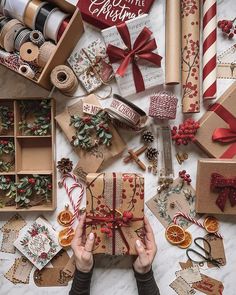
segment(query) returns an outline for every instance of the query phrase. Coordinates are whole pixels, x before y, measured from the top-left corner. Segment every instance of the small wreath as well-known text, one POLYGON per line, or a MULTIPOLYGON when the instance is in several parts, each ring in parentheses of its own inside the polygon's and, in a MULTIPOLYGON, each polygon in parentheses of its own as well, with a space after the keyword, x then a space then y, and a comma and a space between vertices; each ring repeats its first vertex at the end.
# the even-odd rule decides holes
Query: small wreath
POLYGON ((71 120, 70 125, 76 129, 76 134, 72 138, 71 144, 75 147, 81 147, 82 149, 89 150, 101 144, 108 146, 112 145, 111 144, 112 136, 109 126, 110 118, 106 112, 102 110, 95 115, 91 116, 80 117, 76 115, 71 116, 71 120))
POLYGON ((10 111, 9 107, 5 106, 0 106, 0 134, 4 134, 13 127, 14 123, 14 113, 11 111, 10 111))

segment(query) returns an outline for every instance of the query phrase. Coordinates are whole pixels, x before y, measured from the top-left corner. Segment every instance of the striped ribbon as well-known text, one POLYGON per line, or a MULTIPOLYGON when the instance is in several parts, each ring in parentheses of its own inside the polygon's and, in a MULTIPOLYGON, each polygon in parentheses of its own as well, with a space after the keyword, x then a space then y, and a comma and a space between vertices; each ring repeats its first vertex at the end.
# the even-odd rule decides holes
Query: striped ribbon
POLYGON ((217 5, 216 0, 203 0, 203 98, 204 100, 208 99, 212 99, 216 98, 217 84, 216 85, 217 77, 217 45, 216 41, 217 35, 217 5))

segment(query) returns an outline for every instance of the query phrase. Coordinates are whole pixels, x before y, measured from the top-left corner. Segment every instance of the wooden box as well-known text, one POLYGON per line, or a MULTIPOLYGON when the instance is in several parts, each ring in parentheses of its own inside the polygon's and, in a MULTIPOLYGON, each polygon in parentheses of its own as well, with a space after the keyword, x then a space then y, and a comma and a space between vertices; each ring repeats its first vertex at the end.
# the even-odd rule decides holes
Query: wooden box
POLYGON ((50 91, 52 85, 50 81, 50 76, 51 72, 57 65, 61 65, 66 63, 67 59, 70 55, 77 43, 81 37, 84 31, 83 22, 79 10, 73 5, 64 0, 48 0, 46 1, 52 3, 58 7, 63 11, 71 15, 71 19, 67 27, 60 40, 57 44, 56 49, 54 53, 50 58, 41 73, 37 81, 33 79, 29 79, 32 81, 50 91))
MULTIPOLYGON (((52 184, 50 202, 38 205, 20 208, 15 205, 5 206, 1 206, 0 212, 27 211, 37 211, 46 212, 55 210, 56 206, 56 191, 55 156, 55 125, 54 121, 55 113, 55 101, 52 99, 49 100, 50 105, 49 110, 48 124, 51 125, 49 131, 44 135, 29 135, 20 129, 20 121, 22 121, 22 102, 26 104, 32 103, 31 105, 40 110, 38 106, 42 100, 49 101, 48 99, 40 98, 12 98, 8 99, 0 99, 0 106, 8 106, 13 113, 14 111, 14 121, 13 128, 3 134, 0 132, 0 140, 9 140, 15 142, 14 167, 7 172, 0 172, 0 176, 5 176, 18 183, 21 178, 25 176, 31 177, 33 175, 48 176, 52 184)), ((30 111, 25 118, 27 123, 32 123, 35 119, 32 112, 30 111)), ((8 197, 0 189, 0 200, 3 205, 8 197)), ((34 107, 31 107, 29 109, 33 111, 34 107)), ((39 194, 36 198, 40 198, 39 194)))

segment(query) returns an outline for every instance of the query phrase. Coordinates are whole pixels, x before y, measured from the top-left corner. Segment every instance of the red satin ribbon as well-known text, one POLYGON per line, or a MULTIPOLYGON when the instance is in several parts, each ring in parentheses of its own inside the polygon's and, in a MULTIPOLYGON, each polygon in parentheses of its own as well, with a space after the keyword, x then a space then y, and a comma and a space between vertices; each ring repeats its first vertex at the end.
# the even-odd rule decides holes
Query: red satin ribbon
POLYGON ((216 191, 219 193, 218 197, 216 201, 217 206, 219 207, 222 212, 224 212, 225 207, 227 200, 227 198, 229 198, 231 206, 232 207, 236 205, 236 177, 231 179, 229 178, 225 178, 221 175, 217 173, 213 173, 211 176, 211 190, 216 191))
POLYGON ((213 111, 229 125, 229 128, 216 128, 212 136, 212 140, 215 141, 223 143, 232 143, 226 151, 222 154, 220 158, 233 158, 236 154, 236 117, 220 104, 216 103, 209 108, 209 111, 213 111))
POLYGON ((117 29, 127 49, 122 49, 113 45, 109 44, 107 48, 107 53, 110 59, 111 63, 116 63, 114 62, 122 61, 116 73, 122 77, 124 76, 127 70, 129 64, 132 63, 132 66, 134 81, 137 93, 145 90, 145 86, 142 74, 137 64, 138 59, 143 59, 148 61, 154 64, 159 67, 161 66, 161 61, 162 57, 159 55, 151 52, 157 48, 157 45, 155 39, 150 39, 152 32, 146 27, 141 31, 134 43, 133 48, 132 47, 130 35, 129 30, 126 24, 127 23, 123 23, 119 25, 118 24, 117 29))

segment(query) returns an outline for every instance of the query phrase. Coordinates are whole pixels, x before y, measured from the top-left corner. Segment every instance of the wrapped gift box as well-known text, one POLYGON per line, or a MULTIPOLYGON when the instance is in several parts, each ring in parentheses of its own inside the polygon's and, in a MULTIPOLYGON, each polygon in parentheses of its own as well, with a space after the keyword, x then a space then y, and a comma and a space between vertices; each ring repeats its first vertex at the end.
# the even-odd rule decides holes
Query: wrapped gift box
POLYGON ((79 8, 82 15, 82 19, 93 25, 101 29, 116 25, 130 19, 134 18, 143 14, 148 13, 154 1, 155 0, 139 0, 133 1, 121 0, 117 1, 111 0, 80 0, 77 5, 79 8))
POLYGON ((196 205, 196 210, 198 213, 217 214, 236 214, 236 161, 231 160, 215 159, 203 159, 198 162, 197 178, 196 193, 197 200, 196 205), (215 176, 217 176, 217 180, 215 176), (235 205, 231 205, 235 203, 235 205))
POLYGON ((148 15, 144 15, 128 21, 120 25, 109 28, 102 31, 103 36, 107 47, 107 52, 112 65, 121 95, 125 97, 126 96, 137 93, 158 85, 163 84, 164 80, 163 75, 163 71, 161 67, 161 58, 158 54, 155 40, 152 36, 153 29, 152 31, 150 20, 148 15))
POLYGON ((226 90, 216 103, 213 104, 200 120, 200 127, 198 130, 196 137, 196 143, 212 157, 217 158, 236 158, 236 81, 226 90))
POLYGON ((68 60, 68 62, 72 68, 81 83, 88 93, 92 92, 98 88, 104 83, 108 82, 114 77, 112 68, 109 62, 108 55, 107 57, 105 44, 99 39, 98 39, 89 44, 87 48, 83 48, 80 52, 76 49, 74 50, 68 60))
POLYGON ((91 231, 95 233, 96 238, 93 252, 114 255, 136 255, 135 244, 136 240, 139 239, 143 240, 144 234, 144 225, 143 221, 144 213, 144 179, 141 175, 129 173, 99 173, 101 174, 89 173, 86 178, 87 184, 86 209, 87 213, 86 218, 86 235, 88 235, 91 231))

